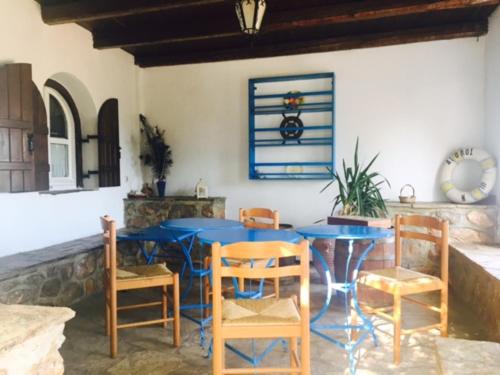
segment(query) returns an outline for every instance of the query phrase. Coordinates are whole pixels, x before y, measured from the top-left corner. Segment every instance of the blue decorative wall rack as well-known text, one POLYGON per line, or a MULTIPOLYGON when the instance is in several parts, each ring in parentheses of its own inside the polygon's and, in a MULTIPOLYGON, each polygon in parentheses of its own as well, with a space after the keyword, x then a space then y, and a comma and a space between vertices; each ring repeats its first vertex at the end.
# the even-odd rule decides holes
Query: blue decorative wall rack
POLYGON ((249 79, 249 178, 255 180, 291 180, 332 179, 335 168, 335 73, 312 74, 249 79), (298 99, 294 106, 285 104, 285 98, 298 99), (283 125, 282 121, 291 121, 292 125, 283 125))

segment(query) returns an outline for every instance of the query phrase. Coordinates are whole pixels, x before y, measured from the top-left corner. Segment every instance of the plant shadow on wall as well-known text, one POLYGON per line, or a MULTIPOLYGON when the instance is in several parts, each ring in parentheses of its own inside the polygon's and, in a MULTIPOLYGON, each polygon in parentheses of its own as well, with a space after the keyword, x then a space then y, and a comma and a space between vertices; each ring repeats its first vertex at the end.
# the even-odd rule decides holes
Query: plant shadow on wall
POLYGON ((165 141, 165 131, 160 129, 156 126, 151 125, 148 120, 144 115, 140 114, 139 117, 141 124, 141 133, 144 153, 142 151, 140 157, 144 164, 151 167, 153 178, 153 183, 156 181, 159 196, 161 197, 165 196, 166 178, 170 168, 173 164, 172 153, 170 146, 165 141))
MULTIPOLYGON (((342 162, 342 177, 338 170, 333 173, 333 179, 321 190, 321 194, 336 182, 338 186, 339 193, 334 197, 331 215, 337 214, 341 216, 387 217, 387 208, 380 191, 384 184, 391 186, 388 180, 378 172, 371 171, 372 167, 379 155, 378 153, 373 157, 366 167, 361 166, 358 155, 359 145, 359 136, 356 141, 353 165, 347 168, 344 158, 342 162), (340 208, 338 212, 336 208, 340 208)), ((330 173, 333 170, 329 169, 330 173)))

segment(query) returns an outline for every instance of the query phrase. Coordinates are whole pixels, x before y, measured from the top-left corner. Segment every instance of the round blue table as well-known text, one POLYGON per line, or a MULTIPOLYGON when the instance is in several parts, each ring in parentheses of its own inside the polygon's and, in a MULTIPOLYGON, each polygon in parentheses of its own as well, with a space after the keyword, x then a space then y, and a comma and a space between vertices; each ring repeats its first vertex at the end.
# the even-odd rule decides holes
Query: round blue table
POLYGON ((183 232, 174 232, 168 231, 158 226, 154 226, 141 229, 121 231, 117 236, 118 241, 129 241, 136 242, 147 263, 151 265, 156 257, 168 257, 157 253, 162 244, 173 243, 177 242, 179 240, 183 240, 190 235, 183 232), (153 242, 153 248, 148 252, 143 244, 146 242, 153 242))
POLYGON ((227 229, 234 229, 243 228, 243 224, 239 221, 223 219, 213 218, 181 218, 177 219, 171 219, 161 222, 160 226, 171 231, 186 231, 194 233, 197 233, 208 230, 227 229))
POLYGON ((376 241, 393 237, 395 233, 391 230, 382 228, 361 226, 333 225, 314 225, 297 229, 297 232, 307 239, 321 239, 344 240, 349 242, 346 270, 350 270, 353 250, 353 240, 369 240, 370 242, 359 258, 354 266, 351 280, 348 279, 350 273, 346 271, 346 280, 334 282, 328 266, 321 254, 311 245, 311 249, 315 258, 319 259, 326 274, 327 284, 327 292, 325 301, 322 308, 311 320, 311 332, 347 351, 349 355, 351 373, 354 373, 354 351, 370 334, 377 346, 377 340, 372 322, 364 316, 359 305, 357 297, 357 285, 356 281, 357 275, 369 253, 373 250, 376 241), (319 324, 318 321, 322 318, 329 308, 334 291, 344 294, 345 318, 345 324, 319 324), (347 342, 342 342, 322 332, 322 331, 344 330, 347 334, 347 342), (351 311, 350 305, 355 309, 357 316, 361 319, 361 324, 354 324, 350 321, 351 311), (352 339, 352 330, 361 333, 356 341, 352 339))
POLYGON ((267 229, 257 229, 243 228, 245 229, 221 230, 214 230, 202 232, 198 234, 198 237, 201 242, 207 244, 212 244, 219 241, 222 245, 226 245, 239 242, 257 242, 280 241, 296 243, 300 241, 301 237, 300 235, 294 232, 290 231, 267 229))
POLYGON ((199 325, 200 325, 200 337, 201 345, 204 344, 205 335, 204 331, 205 327, 209 325, 211 318, 203 318, 199 319, 182 312, 188 310, 198 310, 203 311, 211 306, 202 302, 203 289, 203 284, 202 279, 211 273, 210 269, 203 268, 203 266, 195 267, 192 258, 192 252, 195 238, 198 233, 220 229, 233 230, 243 228, 243 224, 238 221, 213 218, 180 218, 178 219, 171 219, 161 222, 160 227, 171 235, 180 246, 185 259, 181 272, 180 277, 184 278, 186 268, 189 272, 187 285, 182 292, 181 297, 181 305, 180 309, 183 316, 199 325), (183 303, 191 291, 194 277, 199 277, 200 285, 200 302, 196 304, 189 304, 183 303))

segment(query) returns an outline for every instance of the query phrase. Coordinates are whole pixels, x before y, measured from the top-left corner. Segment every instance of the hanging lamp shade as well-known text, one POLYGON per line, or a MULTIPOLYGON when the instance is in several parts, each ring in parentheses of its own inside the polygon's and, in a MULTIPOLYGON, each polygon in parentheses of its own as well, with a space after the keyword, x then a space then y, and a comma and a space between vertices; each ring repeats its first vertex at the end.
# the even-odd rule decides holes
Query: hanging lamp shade
POLYGON ((266 5, 266 0, 237 0, 235 3, 235 8, 236 12, 240 25, 242 31, 247 34, 252 35, 257 34, 260 29, 263 18, 265 13, 266 5))

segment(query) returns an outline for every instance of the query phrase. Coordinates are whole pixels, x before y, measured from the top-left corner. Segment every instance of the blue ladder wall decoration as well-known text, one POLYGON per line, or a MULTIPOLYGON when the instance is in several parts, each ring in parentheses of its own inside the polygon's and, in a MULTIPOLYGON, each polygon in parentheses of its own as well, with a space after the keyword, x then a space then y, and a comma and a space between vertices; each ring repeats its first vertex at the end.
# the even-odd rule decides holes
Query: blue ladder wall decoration
POLYGON ((335 167, 335 73, 323 73, 249 79, 249 180, 315 180, 332 179, 335 167), (321 119, 310 117, 322 113, 321 119), (295 86, 306 89, 298 91, 295 86))

